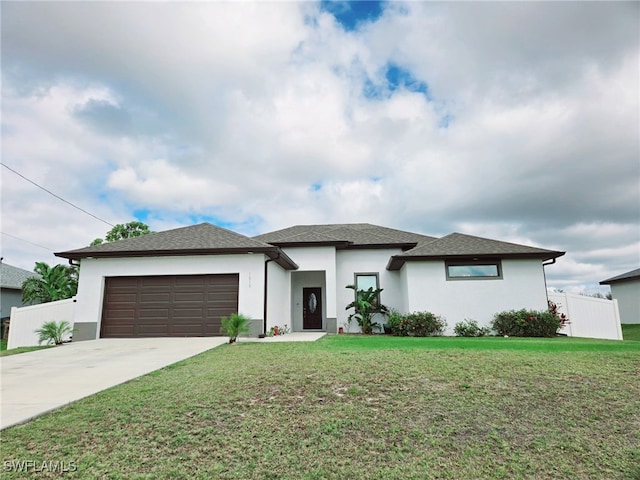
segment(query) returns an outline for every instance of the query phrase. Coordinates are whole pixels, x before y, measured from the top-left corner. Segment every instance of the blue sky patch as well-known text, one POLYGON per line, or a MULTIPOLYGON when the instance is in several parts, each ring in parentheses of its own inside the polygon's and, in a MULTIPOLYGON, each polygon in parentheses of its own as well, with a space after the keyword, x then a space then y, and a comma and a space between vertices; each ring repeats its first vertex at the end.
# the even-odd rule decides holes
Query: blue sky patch
POLYGON ((416 79, 409 70, 398 65, 391 63, 387 65, 385 76, 390 89, 395 90, 402 87, 410 91, 423 93, 429 101, 431 100, 429 92, 428 85, 423 81, 416 79))
POLYGON ((397 90, 401 88, 409 91, 423 94, 428 102, 433 100, 427 83, 416 78, 409 69, 405 68, 393 63, 388 63, 383 69, 384 80, 379 80, 380 83, 375 83, 371 78, 367 78, 364 82, 363 87, 363 94, 366 98, 373 99, 383 99, 388 98, 397 90))
POLYGON ((356 30, 359 25, 366 22, 375 22, 382 14, 386 2, 380 1, 371 1, 367 0, 359 1, 332 1, 322 0, 320 3, 321 10, 331 13, 346 31, 351 31, 356 30))
POLYGON ((137 209, 133 211, 133 215, 136 220, 145 223, 148 221, 151 211, 148 209, 142 208, 144 209, 137 209))

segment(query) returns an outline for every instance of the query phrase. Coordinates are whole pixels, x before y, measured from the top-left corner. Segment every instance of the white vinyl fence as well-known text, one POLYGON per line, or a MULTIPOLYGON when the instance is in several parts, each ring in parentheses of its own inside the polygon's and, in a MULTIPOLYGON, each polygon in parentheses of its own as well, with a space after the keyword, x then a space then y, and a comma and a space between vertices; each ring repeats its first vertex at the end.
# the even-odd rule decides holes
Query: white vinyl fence
POLYGON ((51 321, 59 322, 67 320, 73 329, 75 305, 75 298, 63 300, 24 307, 12 307, 11 313, 7 349, 28 346, 38 346, 38 336, 34 331, 40 328, 44 322, 51 321))
POLYGON ((604 339, 623 340, 617 300, 609 300, 573 294, 553 292, 548 294, 549 300, 557 304, 559 312, 567 314, 570 323, 559 331, 569 336, 604 339))

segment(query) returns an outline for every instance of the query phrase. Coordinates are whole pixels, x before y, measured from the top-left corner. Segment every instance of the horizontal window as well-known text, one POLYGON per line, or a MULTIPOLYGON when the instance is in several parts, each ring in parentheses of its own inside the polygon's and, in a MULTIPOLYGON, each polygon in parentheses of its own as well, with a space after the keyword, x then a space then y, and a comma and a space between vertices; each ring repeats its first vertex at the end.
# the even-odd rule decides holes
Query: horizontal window
POLYGON ((488 261, 451 262, 446 262, 446 276, 448 280, 481 279, 501 279, 502 277, 501 265, 499 261, 488 261))

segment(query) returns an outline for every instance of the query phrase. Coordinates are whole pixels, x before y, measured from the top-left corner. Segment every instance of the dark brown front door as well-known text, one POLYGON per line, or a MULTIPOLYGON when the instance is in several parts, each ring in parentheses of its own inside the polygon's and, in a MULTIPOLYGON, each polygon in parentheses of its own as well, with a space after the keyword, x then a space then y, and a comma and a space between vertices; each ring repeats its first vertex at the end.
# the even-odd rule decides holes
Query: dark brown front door
POLYGON ((303 288, 303 329, 307 329, 322 330, 322 307, 321 288, 317 287, 310 287, 308 288, 303 288))

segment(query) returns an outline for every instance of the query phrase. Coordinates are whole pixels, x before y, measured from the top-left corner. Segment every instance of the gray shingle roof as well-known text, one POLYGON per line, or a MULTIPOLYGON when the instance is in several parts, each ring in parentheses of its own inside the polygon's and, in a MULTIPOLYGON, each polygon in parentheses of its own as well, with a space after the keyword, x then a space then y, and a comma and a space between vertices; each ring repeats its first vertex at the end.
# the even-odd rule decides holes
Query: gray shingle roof
POLYGON ((426 259, 474 257, 527 258, 553 259, 565 254, 560 252, 457 233, 438 238, 365 223, 353 224, 299 225, 260 235, 250 238, 232 231, 207 223, 149 234, 137 237, 74 250, 56 253, 60 258, 79 259, 90 257, 109 257, 251 253, 264 253, 287 269, 296 269, 297 265, 278 247, 312 245, 332 245, 338 248, 371 248, 388 247, 403 248, 404 253, 392 256, 387 267, 391 270, 397 270, 407 261, 426 259))
POLYGON ((29 278, 39 276, 38 274, 16 267, 4 263, 0 263, 0 287, 12 289, 21 289, 23 282, 29 278))
POLYGON ((640 268, 609 278, 598 283, 603 285, 625 281, 640 279, 640 268))
POLYGON ((357 224, 298 225, 280 230, 259 235, 252 238, 279 246, 296 245, 307 243, 320 243, 333 244, 342 243, 346 246, 362 247, 369 246, 400 245, 410 248, 422 242, 434 240, 434 237, 394 229, 365 223, 357 224))
POLYGON ((555 251, 495 240, 458 233, 454 233, 418 246, 399 255, 393 256, 389 263, 388 268, 392 270, 399 269, 405 261, 431 258, 436 259, 467 257, 484 257, 539 258, 546 260, 562 256, 565 252, 555 251))
POLYGON ((272 245, 208 223, 200 224, 141 236, 68 251, 55 253, 56 256, 71 259, 80 259, 90 257, 154 256, 167 255, 220 254, 258 252, 265 253, 294 269, 295 263, 272 245))

